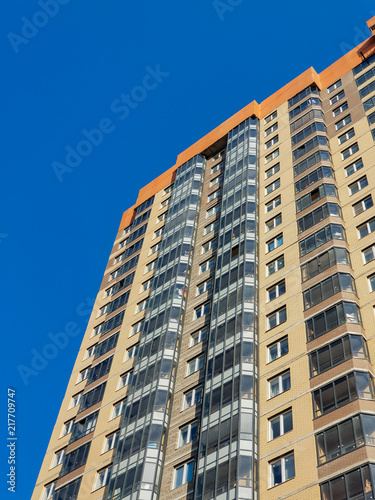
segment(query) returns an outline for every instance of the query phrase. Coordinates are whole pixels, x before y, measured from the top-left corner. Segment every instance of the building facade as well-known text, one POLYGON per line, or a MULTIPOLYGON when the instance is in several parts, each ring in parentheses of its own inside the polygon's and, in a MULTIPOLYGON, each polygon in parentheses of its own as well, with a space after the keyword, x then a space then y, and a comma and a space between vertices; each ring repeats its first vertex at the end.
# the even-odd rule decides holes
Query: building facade
POLYGON ((319 75, 311 68, 260 104, 253 102, 178 156, 176 164, 140 191, 136 204, 124 213, 33 495, 32 500, 157 500, 197 499, 312 500, 375 499, 375 207, 375 17, 367 23, 372 36, 319 75))

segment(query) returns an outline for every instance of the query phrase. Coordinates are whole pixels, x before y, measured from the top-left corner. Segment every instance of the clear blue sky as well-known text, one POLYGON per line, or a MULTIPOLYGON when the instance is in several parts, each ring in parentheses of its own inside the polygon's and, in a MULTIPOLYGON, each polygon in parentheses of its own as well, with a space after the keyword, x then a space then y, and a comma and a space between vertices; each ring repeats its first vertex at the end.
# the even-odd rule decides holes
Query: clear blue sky
POLYGON ((88 318, 89 307, 96 295, 123 211, 134 203, 139 189, 175 163, 177 154, 254 99, 260 102, 312 65, 321 71, 368 36, 366 21, 375 14, 373 1, 324 3, 324 11, 317 5, 305 2, 255 2, 250 0, 128 1, 48 0, 3 0, 0 21, 2 73, 0 103, 2 132, 0 249, 2 290, 1 296, 3 348, 1 402, 2 444, 0 497, 24 500, 30 498, 88 318), (7 387, 16 388, 17 418, 17 480, 16 495, 7 491, 5 475, 8 471, 6 443, 7 387), (63 330, 73 322, 82 332, 71 339, 66 347, 47 351, 51 359, 32 366, 33 358, 51 343, 51 337, 63 330), (88 146, 86 135, 99 127, 104 131, 90 136, 96 145, 88 146), (83 157, 74 156, 78 144, 83 157))

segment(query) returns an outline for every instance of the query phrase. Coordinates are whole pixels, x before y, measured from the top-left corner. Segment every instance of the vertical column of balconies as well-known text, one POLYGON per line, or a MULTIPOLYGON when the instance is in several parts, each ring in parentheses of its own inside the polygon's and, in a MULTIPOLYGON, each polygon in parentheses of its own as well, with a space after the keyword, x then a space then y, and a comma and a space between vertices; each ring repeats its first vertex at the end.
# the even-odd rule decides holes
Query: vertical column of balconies
POLYGON ((248 119, 229 133, 226 154, 217 256, 214 285, 204 388, 204 393, 195 494, 195 499, 257 499, 256 471, 257 455, 256 433, 257 407, 257 372, 255 356, 257 343, 256 256, 257 241, 256 222, 257 190, 257 154, 258 128, 256 119, 248 119))
POLYGON ((159 498, 159 489, 171 407, 171 397, 173 393, 176 367, 179 355, 179 348, 192 255, 195 240, 196 224, 202 186, 204 161, 199 155, 178 168, 157 262, 144 327, 134 368, 134 374, 121 427, 119 443, 117 447, 112 470, 112 476, 105 498, 118 500, 124 498, 154 499, 159 498))

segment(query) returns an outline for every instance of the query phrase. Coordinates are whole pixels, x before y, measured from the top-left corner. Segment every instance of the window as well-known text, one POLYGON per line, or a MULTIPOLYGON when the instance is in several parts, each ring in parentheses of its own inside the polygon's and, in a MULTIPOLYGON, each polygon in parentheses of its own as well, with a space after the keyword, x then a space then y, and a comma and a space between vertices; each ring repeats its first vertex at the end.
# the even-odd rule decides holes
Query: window
POLYGON ((73 408, 79 405, 82 396, 82 392, 81 392, 73 396, 72 397, 69 405, 69 409, 73 408))
POLYGON ((63 437, 70 433, 71 433, 74 422, 74 419, 72 419, 64 423, 62 431, 61 437, 63 437))
POLYGON ((155 232, 153 238, 155 238, 161 236, 163 234, 165 226, 162 227, 156 231, 155 232))
POLYGON ((285 322, 287 318, 286 311, 286 305, 278 310, 267 316, 267 330, 271 329, 285 322))
POLYGON ((88 378, 89 368, 87 368, 79 372, 77 380, 77 383, 79 383, 88 378))
POLYGON ((273 183, 268 185, 265 189, 265 193, 266 195, 270 193, 280 187, 280 178, 276 180, 273 183))
POLYGON ((321 496, 322 500, 351 499, 371 499, 374 495, 374 489, 372 477, 375 471, 373 463, 369 465, 362 466, 339 476, 331 479, 321 485, 321 496))
POLYGON ((206 218, 210 217, 214 215, 219 212, 220 208, 219 205, 215 205, 215 206, 209 209, 206 213, 206 218))
POLYGON ((275 136, 271 139, 265 143, 265 149, 268 149, 276 144, 278 141, 279 139, 277 134, 276 136, 275 136))
POLYGON ((346 240, 345 231, 341 225, 333 224, 329 224, 311 235, 304 239, 299 242, 299 249, 301 257, 309 253, 332 239, 337 240, 346 240))
POLYGON ((92 432, 93 432, 96 426, 99 410, 93 413, 82 419, 75 422, 73 427, 72 434, 70 441, 70 443, 74 442, 82 437, 87 435, 92 432))
POLYGON ((160 243, 159 243, 155 245, 150 248, 149 256, 150 255, 151 255, 158 251, 160 247, 160 243))
POLYGON ((192 480, 193 479, 194 463, 193 461, 184 464, 176 468, 175 467, 174 478, 174 488, 176 488, 192 480))
POLYGON ((133 376, 133 370, 127 372, 121 376, 118 389, 120 389, 128 385, 132 382, 133 376))
POLYGON ((296 201, 296 211, 297 213, 307 208, 318 201, 327 196, 334 197, 338 198, 338 192, 336 187, 332 184, 322 184, 322 185, 314 189, 305 195, 300 198, 296 201))
POLYGON ((337 264, 351 265, 349 255, 345 248, 334 247, 312 259, 301 266, 302 282, 304 282, 321 273, 333 266, 337 264))
POLYGON ((106 381, 83 395, 81 404, 80 408, 80 412, 81 412, 87 409, 101 401, 103 397, 106 385, 106 381))
POLYGON ((343 151, 342 150, 341 157, 342 155, 342 160, 345 160, 360 150, 357 143, 354 143, 353 145, 343 151))
POLYGON ((274 228, 281 224, 282 220, 282 216, 283 215, 279 214, 278 215, 269 220, 265 223, 266 227, 266 232, 269 231, 274 228))
POLYGON ((375 290, 375 274, 374 274, 370 276, 369 275, 368 280, 369 284, 370 292, 374 292, 375 290))
POLYGON ((342 273, 336 273, 303 292, 303 297, 304 309, 306 310, 314 306, 332 296, 341 291, 354 293, 356 292, 354 280, 350 274, 342 273))
POLYGON ((317 151, 310 156, 293 167, 294 175, 294 177, 299 175, 319 162, 324 161, 331 162, 331 156, 328 151, 317 151))
POLYGON ((371 195, 369 195, 353 205, 354 216, 356 216, 360 214, 373 206, 373 201, 371 195))
POLYGON ((208 196, 208 202, 210 202, 219 197, 220 195, 220 190, 216 190, 218 191, 215 191, 208 196))
POLYGON ((120 242, 119 245, 119 249, 124 247, 125 246, 126 246, 128 239, 129 238, 126 238, 120 242))
POLYGON ((157 223, 161 222, 166 219, 168 211, 165 212, 159 216, 158 215, 157 222, 157 223))
POLYGON ((334 203, 325 203, 311 212, 297 220, 297 225, 299 234, 309 229, 315 225, 322 221, 328 217, 342 217, 341 208, 338 204, 334 203))
POLYGON ((66 454, 64 459, 62 468, 60 473, 60 477, 61 477, 73 471, 86 464, 87 459, 91 443, 90 441, 82 446, 73 450, 69 453, 66 454))
POLYGON ((313 149, 319 146, 329 146, 327 138, 323 136, 319 135, 314 137, 305 143, 301 145, 292 152, 293 160, 294 161, 300 158, 305 155, 313 149))
POLYGON ((265 164, 269 163, 271 161, 279 156, 279 149, 277 149, 265 157, 265 164))
POLYGON ((98 472, 96 477, 94 490, 100 489, 101 488, 108 484, 110 477, 111 471, 111 467, 108 467, 98 472))
POLYGON ((305 321, 307 337, 307 341, 310 341, 324 334, 345 323, 356 324, 361 324, 361 322, 359 310, 356 304, 352 302, 339 302, 339 303, 323 311, 306 321, 305 321))
POLYGON ((273 239, 267 242, 266 245, 266 251, 267 253, 282 245, 283 243, 283 235, 281 232, 281 234, 277 236, 273 239))
POLYGON ((332 92, 341 86, 342 84, 341 80, 340 79, 327 88, 327 93, 331 93, 332 92))
POLYGON ((283 255, 272 261, 267 264, 267 276, 271 275, 284 267, 285 262, 284 261, 284 255, 283 255))
POLYGON ((344 111, 346 111, 348 108, 349 107, 347 102, 345 102, 341 104, 342 105, 332 111, 333 116, 337 116, 344 111))
POLYGON ((119 431, 117 431, 113 433, 106 437, 104 447, 103 452, 106 452, 112 449, 117 445, 119 436, 119 431))
POLYGON ((136 310, 135 312, 136 314, 142 311, 147 308, 148 304, 148 299, 145 299, 137 304, 136 310))
POLYGON ((164 194, 167 194, 171 192, 173 188, 174 184, 172 184, 170 185, 164 189, 164 194))
POLYGON ((355 134, 354 128, 350 128, 345 134, 343 134, 337 138, 340 146, 342 144, 356 135, 355 134))
POLYGON ((170 201, 170 198, 169 198, 165 200, 161 203, 160 209, 161 208, 163 208, 169 205, 170 201))
POLYGON ((351 116, 350 114, 343 118, 335 124, 336 130, 339 130, 348 124, 351 123, 351 116))
POLYGON ((201 401, 201 394, 202 390, 201 387, 197 387, 188 392, 184 394, 183 409, 183 410, 191 407, 197 404, 201 401))
POLYGON ((196 294, 197 296, 205 292, 206 291, 210 290, 212 287, 212 282, 213 281, 210 280, 206 281, 197 286, 197 292, 196 294))
POLYGON ((52 463, 51 468, 53 468, 61 464, 65 455, 65 448, 62 449, 55 453, 52 463))
POLYGON ((368 183, 367 176, 365 175, 353 183, 349 185, 349 191, 350 195, 352 195, 356 193, 367 186, 368 186, 368 183))
POLYGON ((375 231, 375 218, 372 218, 372 219, 357 227, 357 228, 359 239, 361 239, 374 231, 375 231))
POLYGON ((111 306, 111 303, 109 303, 99 309, 99 313, 98 316, 100 316, 106 313, 110 310, 111 306))
POLYGON ((276 416, 269 419, 269 431, 270 441, 292 430, 293 428, 292 414, 292 410, 290 409, 276 416))
POLYGON ((313 109, 299 118, 297 120, 290 124, 290 130, 292 134, 294 132, 304 125, 313 119, 320 119, 324 120, 324 114, 321 110, 313 109))
POLYGON ((286 481, 295 477, 294 454, 293 452, 275 461, 270 462, 270 487, 276 486, 286 481))
POLYGON ((89 358, 94 355, 95 347, 95 345, 87 349, 86 354, 85 352, 84 360, 89 358))
POLYGON ((180 447, 188 443, 197 439, 197 437, 198 423, 195 421, 181 428, 179 434, 178 447, 180 447))
POLYGON ((271 133, 275 132, 278 128, 278 123, 275 123, 275 124, 265 130, 265 137, 269 136, 271 133))
POLYGON ((220 163, 211 168, 211 174, 212 174, 219 170, 223 167, 223 163, 220 163))
POLYGON ((191 333, 190 346, 191 347, 203 341, 207 338, 207 335, 208 331, 206 327, 192 334, 191 333))
POLYGON ((271 301, 284 294, 286 290, 285 284, 285 280, 283 280, 278 283, 267 289, 267 301, 271 301))
POLYGON ((299 143, 301 141, 307 138, 313 134, 314 133, 319 131, 322 132, 327 133, 327 130, 325 125, 321 122, 314 121, 312 123, 292 137, 291 142, 293 147, 299 143))
POLYGON ((113 411, 112 409, 111 419, 113 419, 123 414, 125 410, 126 403, 126 399, 124 399, 118 402, 113 405, 113 411))
POLYGON ((362 159, 358 159, 353 163, 346 167, 345 170, 346 176, 350 176, 351 175, 362 168, 363 167, 363 163, 362 159))
POLYGON ((199 274, 201 274, 210 269, 214 266, 214 260, 212 259, 207 261, 206 261, 199 266, 199 274))
POLYGON ((137 324, 132 325, 131 330, 130 336, 134 335, 139 332, 142 331, 144 323, 144 320, 142 320, 136 323, 137 324))
POLYGON ((188 362, 187 369, 187 376, 188 376, 198 371, 203 368, 204 360, 204 356, 202 355, 188 362))
POLYGON ((363 359, 368 359, 368 351, 367 344, 361 335, 350 334, 340 338, 317 350, 310 353, 309 357, 310 367, 310 376, 314 377, 352 358, 363 359))
POLYGON ((153 261, 146 266, 146 268, 145 272, 147 273, 154 269, 156 266, 156 260, 153 261))
POLYGON ((79 478, 74 480, 55 490, 53 497, 54 500, 77 500, 81 482, 82 478, 83 477, 79 477, 79 478))
POLYGON ((314 417, 317 418, 349 403, 354 400, 361 399, 374 400, 373 380, 369 373, 354 371, 347 374, 318 389, 313 391, 313 399, 314 417))
POLYGON ((133 358, 137 355, 139 347, 139 344, 136 344, 126 350, 125 361, 126 361, 133 358))
POLYGON ((278 163, 276 164, 265 172, 265 177, 266 179, 270 177, 280 171, 280 163, 278 163))
POLYGON ((369 247, 362 251, 364 262, 365 264, 375 259, 375 245, 371 245, 373 246, 369 247))
POLYGON ((281 197, 280 195, 278 196, 269 202, 265 205, 266 209, 266 212, 268 212, 272 210, 281 204, 281 197))
POLYGON ((218 221, 215 221, 213 222, 204 228, 204 235, 206 235, 215 230, 218 226, 218 221))
POLYGON ((268 362, 271 362, 289 353, 288 346, 288 337, 285 337, 275 342, 268 346, 267 350, 268 352, 268 362))
POLYGON ((209 313, 210 309, 210 303, 206 303, 201 305, 194 310, 194 319, 197 319, 209 313))
POLYGON ((321 106, 321 102, 319 98, 317 97, 313 97, 308 99, 295 108, 291 111, 289 113, 290 120, 294 118, 298 115, 303 112, 307 109, 312 106, 321 106))
POLYGON ((343 89, 342 91, 341 91, 330 99, 330 104, 332 105, 340 100, 345 97, 345 93, 343 89))
POLYGON ((149 280, 143 283, 140 290, 140 293, 142 293, 149 289, 152 285, 153 279, 149 279, 149 280))
POLYGON ((211 249, 216 247, 216 240, 214 239, 211 240, 202 245, 202 250, 201 252, 202 254, 205 253, 211 249))
POLYGON ((55 491, 55 487, 56 483, 54 482, 50 482, 52 483, 47 484, 44 488, 41 500, 52 500, 54 491, 55 491))
POLYGON ((277 117, 277 110, 275 111, 266 117, 265 116, 264 123, 266 124, 273 120, 277 117))
POLYGON ((211 181, 210 182, 210 187, 212 187, 218 183, 222 180, 222 176, 219 176, 217 177, 211 181))

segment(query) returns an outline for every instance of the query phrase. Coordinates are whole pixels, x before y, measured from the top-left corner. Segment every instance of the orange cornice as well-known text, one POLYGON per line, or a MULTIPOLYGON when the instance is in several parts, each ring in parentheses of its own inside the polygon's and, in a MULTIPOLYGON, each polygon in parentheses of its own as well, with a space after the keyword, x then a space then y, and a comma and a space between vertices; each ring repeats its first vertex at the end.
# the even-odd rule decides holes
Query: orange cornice
MULTIPOLYGON (((226 135, 231 130, 253 115, 260 119, 266 116, 305 88, 314 83, 321 89, 326 88, 337 80, 344 74, 351 70, 375 52, 375 38, 371 37, 357 46, 319 74, 311 67, 259 104, 255 100, 250 103, 178 155, 175 165, 142 188, 139 193, 136 204, 125 212, 121 220, 120 229, 126 227, 131 221, 134 209, 159 191, 173 182, 177 168, 195 156, 226 135)), ((375 24, 375 17, 366 22, 370 30, 375 24)))

